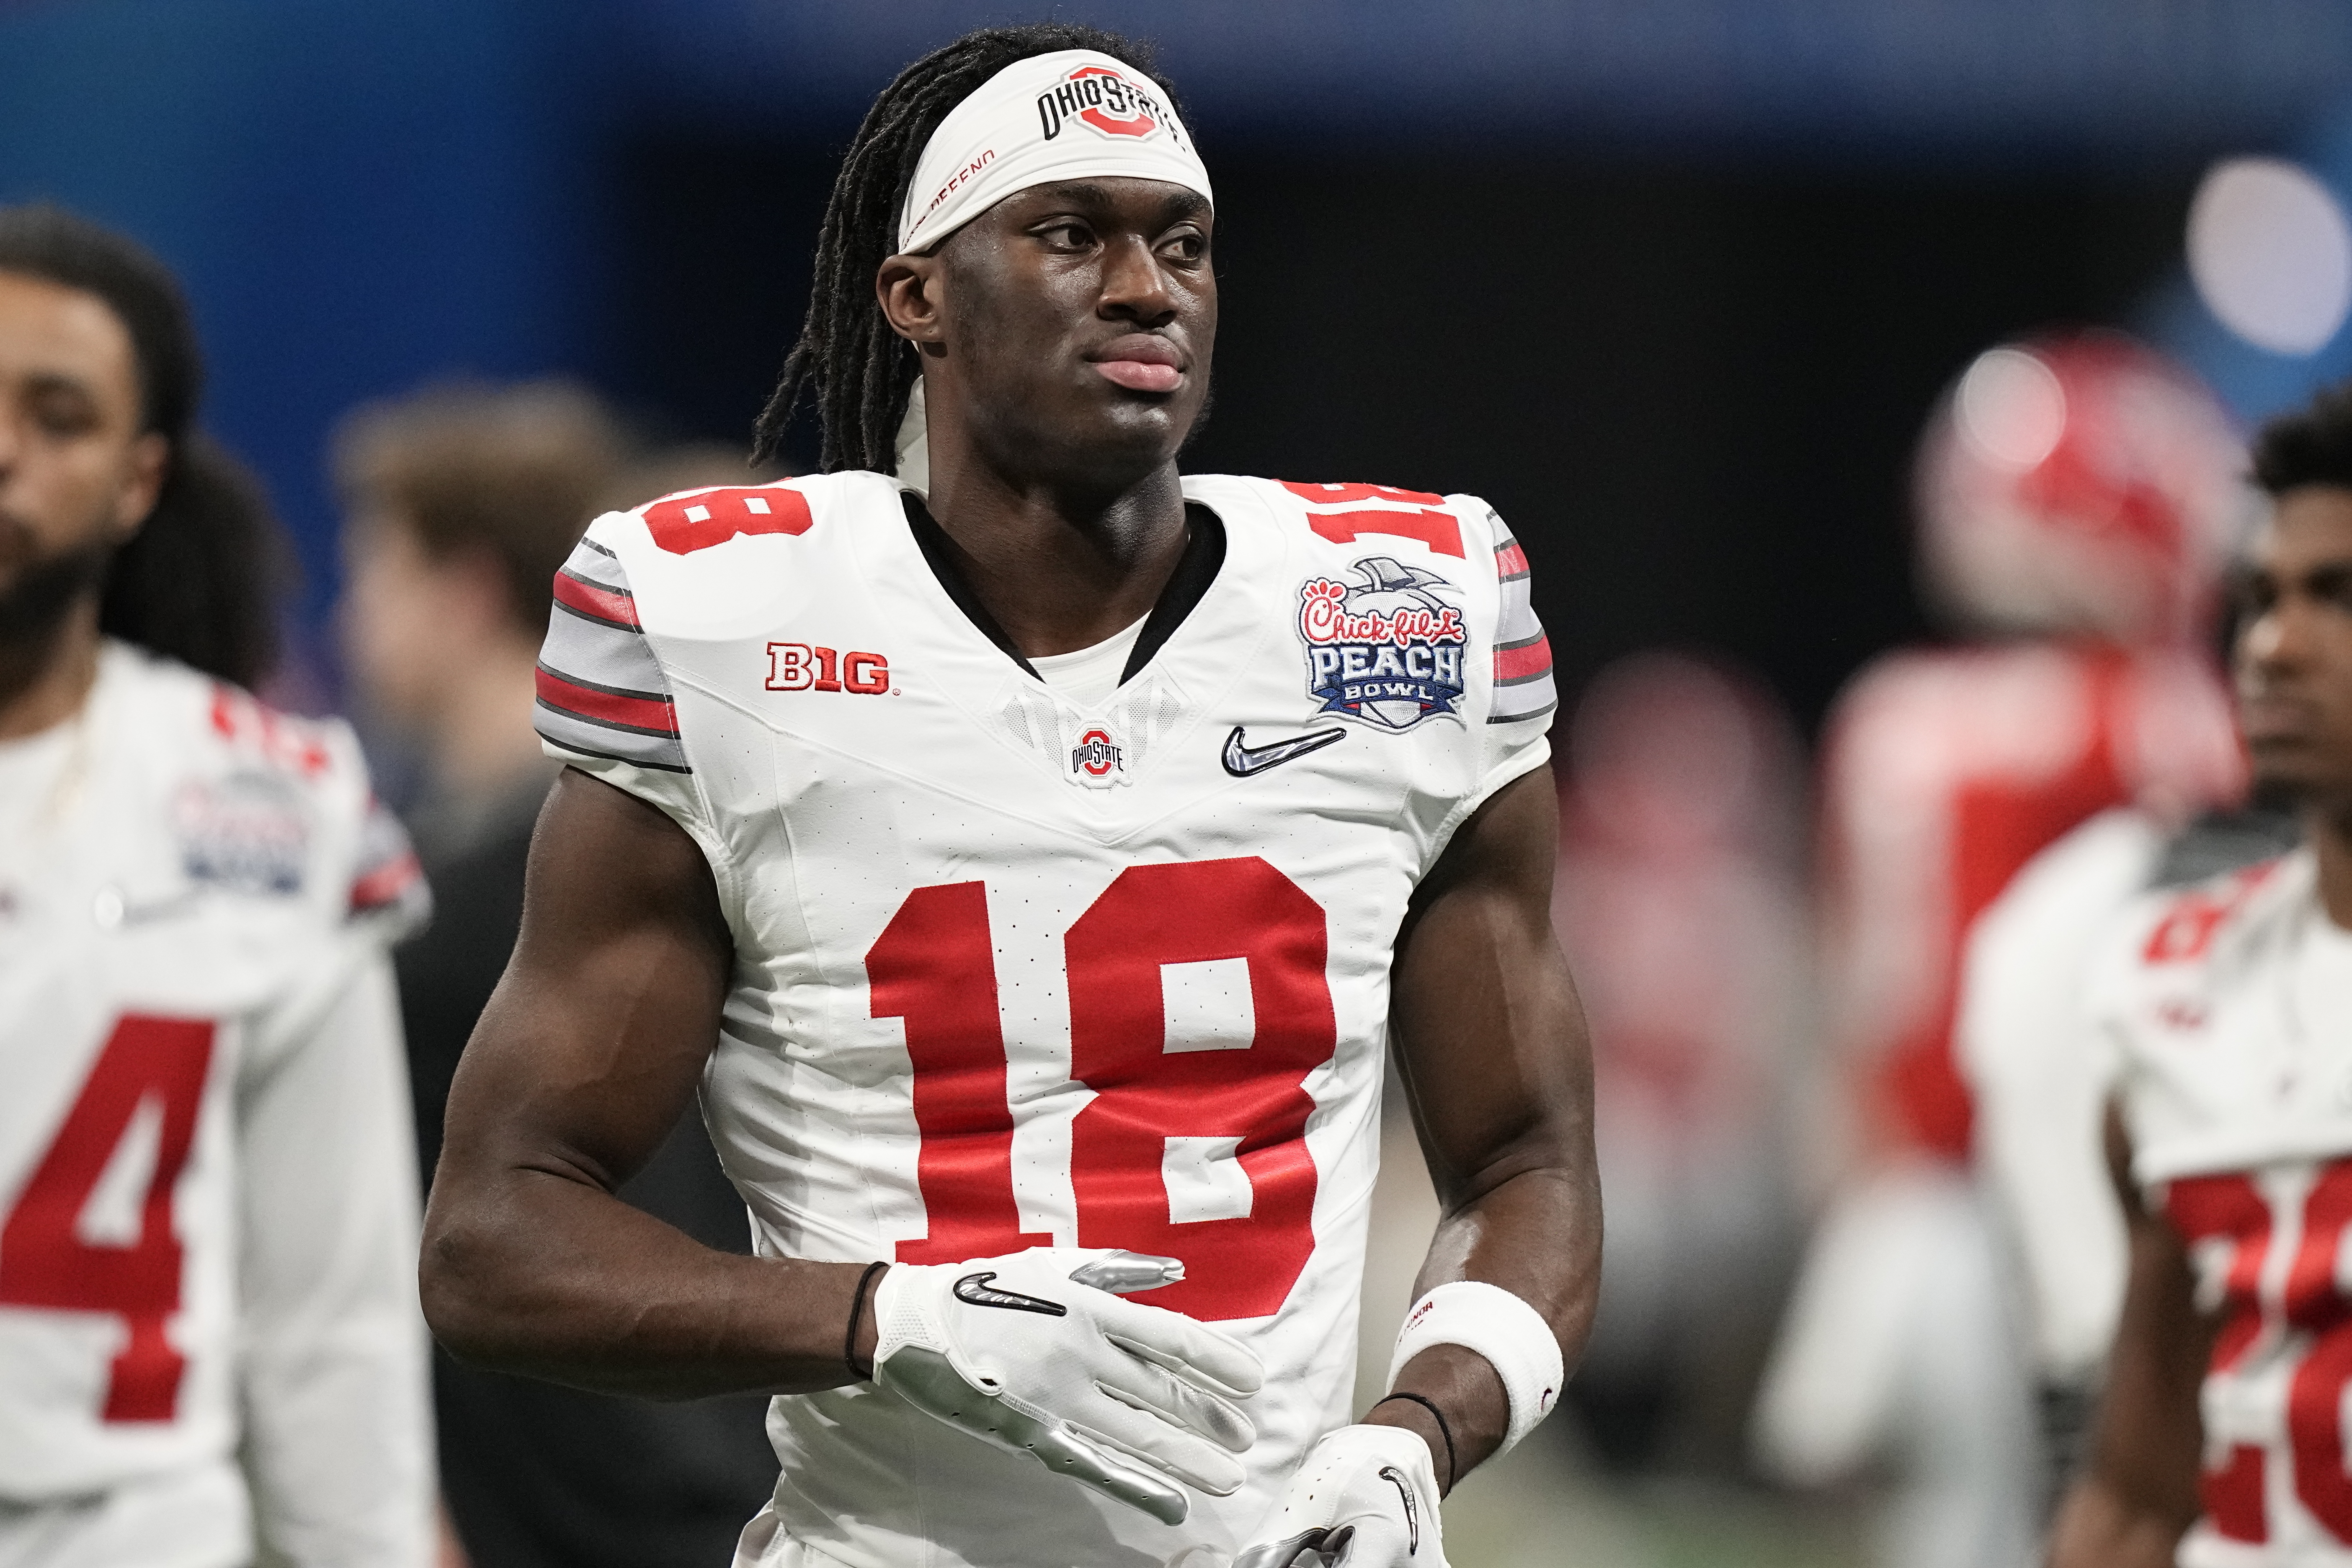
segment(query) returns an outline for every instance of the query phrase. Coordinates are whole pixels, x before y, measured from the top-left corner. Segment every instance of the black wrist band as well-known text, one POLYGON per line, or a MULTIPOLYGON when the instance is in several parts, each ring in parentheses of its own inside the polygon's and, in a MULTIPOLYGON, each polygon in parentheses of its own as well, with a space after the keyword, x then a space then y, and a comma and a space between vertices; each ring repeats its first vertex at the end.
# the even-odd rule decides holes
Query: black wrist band
POLYGON ((1412 1393, 1394 1393, 1375 1403, 1374 1409, 1382 1404, 1397 1401, 1410 1401, 1427 1410, 1438 1426, 1444 1442, 1448 1462, 1448 1472, 1445 1484, 1440 1493, 1449 1492, 1456 1476, 1457 1463, 1454 1446, 1447 1421, 1437 1405, 1426 1397, 1412 1393))
POLYGON ((855 1378, 861 1381, 872 1378, 873 1370, 870 1365, 861 1369, 857 1363, 856 1352, 859 1324, 864 1313, 869 1288, 877 1275, 888 1267, 887 1261, 877 1261, 868 1265, 861 1276, 856 1289, 845 1340, 843 1358, 845 1366, 855 1378))

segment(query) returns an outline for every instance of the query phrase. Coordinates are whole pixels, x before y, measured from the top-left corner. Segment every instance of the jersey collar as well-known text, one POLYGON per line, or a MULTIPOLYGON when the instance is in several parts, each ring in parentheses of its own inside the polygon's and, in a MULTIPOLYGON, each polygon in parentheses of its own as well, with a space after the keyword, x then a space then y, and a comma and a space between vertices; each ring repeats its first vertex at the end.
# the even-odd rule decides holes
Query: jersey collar
MULTIPOLYGON (((1181 625, 1213 585, 1227 552, 1223 521, 1206 504, 1186 501, 1187 542, 1141 630, 1119 679, 1122 685, 1139 672, 1181 625)), ((1042 679, 985 606, 958 566, 946 532, 928 510, 922 498, 909 489, 899 492, 909 531, 929 569, 945 594, 973 626, 1032 678, 1042 679)))

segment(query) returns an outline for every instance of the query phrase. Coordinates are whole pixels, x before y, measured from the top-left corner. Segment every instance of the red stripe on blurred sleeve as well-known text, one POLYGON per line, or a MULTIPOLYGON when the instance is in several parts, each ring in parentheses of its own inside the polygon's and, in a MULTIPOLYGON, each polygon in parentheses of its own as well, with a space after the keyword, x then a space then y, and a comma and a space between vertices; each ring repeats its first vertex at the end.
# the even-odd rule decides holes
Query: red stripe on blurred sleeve
POLYGON ((395 858, 368 870, 355 879, 350 889, 349 908, 352 912, 358 913, 395 903, 421 876, 420 863, 413 853, 404 851, 395 858))

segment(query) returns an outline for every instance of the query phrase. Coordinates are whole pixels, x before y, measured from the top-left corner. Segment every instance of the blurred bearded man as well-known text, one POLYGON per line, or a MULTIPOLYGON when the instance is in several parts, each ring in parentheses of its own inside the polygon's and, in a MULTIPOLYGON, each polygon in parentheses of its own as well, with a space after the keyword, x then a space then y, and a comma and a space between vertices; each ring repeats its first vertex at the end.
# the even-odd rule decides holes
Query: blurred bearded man
POLYGON ((0 209, 0 1562, 58 1568, 238 1568, 256 1560, 414 1568, 433 1559, 424 1336, 412 1285, 417 1197, 386 945, 422 913, 423 885, 398 828, 374 806, 355 742, 342 724, 290 719, 249 695, 273 658, 277 537, 251 481, 194 430, 199 364, 184 300, 162 264, 126 239, 52 208, 0 209))

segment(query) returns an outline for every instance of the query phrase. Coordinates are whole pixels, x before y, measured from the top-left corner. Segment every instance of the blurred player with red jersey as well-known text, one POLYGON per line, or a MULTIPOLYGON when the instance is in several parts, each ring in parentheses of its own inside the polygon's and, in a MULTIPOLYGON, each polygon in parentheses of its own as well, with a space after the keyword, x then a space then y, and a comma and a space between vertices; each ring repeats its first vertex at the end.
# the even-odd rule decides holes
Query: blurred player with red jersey
POLYGON ((1876 1081, 1872 1108, 1887 1140, 1961 1164, 1971 1158, 1972 1108, 1951 1049, 1958 953, 1972 921, 2035 852, 2105 807, 2143 799, 2187 809, 2234 798, 2243 781, 2224 695, 2200 643, 2235 516, 2237 444, 2211 397, 2179 369, 2119 337, 2099 334, 1999 347, 1972 363, 1930 427, 1921 458, 1922 574, 1931 598, 1955 624, 1996 642, 1891 654, 1858 676, 1832 718, 1824 773, 1824 890, 1838 1032, 1876 1081))
POLYGON ((2337 390, 2266 427, 2255 447, 2255 479, 2276 501, 2242 579, 2235 659, 2240 718, 2259 784, 2299 805, 2304 843, 2284 858, 2146 900, 2122 921, 2092 982, 2091 1021, 2113 1065, 2107 1152, 2130 1232, 2128 1280, 2091 1465, 2061 1514, 2051 1561, 2060 1568, 2309 1568, 2352 1563, 2352 1468, 2347 1466, 2347 1394, 2352 1386, 2352 391, 2337 390))
POLYGON ((0 1563, 58 1568, 236 1568, 256 1559, 342 1568, 418 1568, 434 1550, 425 1344, 414 1293, 415 1162, 385 946, 420 913, 424 889, 398 829, 376 808, 350 731, 274 713, 247 692, 274 651, 272 530, 251 482, 192 428, 200 375, 184 306, 163 266, 124 239, 51 208, 0 209, 0 1563))
POLYGON ((2199 642, 2240 503, 2236 441, 2216 403, 2184 372, 2120 336, 2101 333, 2008 344, 1979 356, 1941 405, 1922 442, 1917 492, 1922 587, 1948 619, 1981 641, 1889 654, 1859 675, 1833 711, 1823 769, 1822 898, 1832 1035, 1857 1083, 1864 1147, 1860 1179, 1838 1198, 1818 1234, 1762 1415, 1766 1437, 1792 1472, 1821 1477, 1852 1469, 1935 1400, 1901 1394, 1904 1363, 1934 1382, 1933 1362, 1974 1367, 1948 1395, 1974 1401, 1975 1416, 1946 1408, 1921 1484, 1947 1487, 1948 1513, 1922 1531, 1960 1563, 1979 1555, 1950 1544, 1976 1531, 1996 1558, 2031 1527, 2031 1433, 2021 1367, 2000 1323, 2004 1289, 1964 1173, 1973 1159, 1974 1109, 1953 1050, 1960 954, 1975 920, 2036 852, 2104 808, 2140 802, 2173 818, 2237 795, 2243 777, 2222 688, 2199 642), (1935 1286, 1899 1247, 1857 1239, 1883 1226, 1948 1262, 1969 1257, 1967 1286, 1935 1286), (1886 1362, 1865 1368, 1861 1344, 1885 1344, 1886 1362), (1877 1311, 1904 1321, 1862 1327, 1854 1314, 1877 1311))

